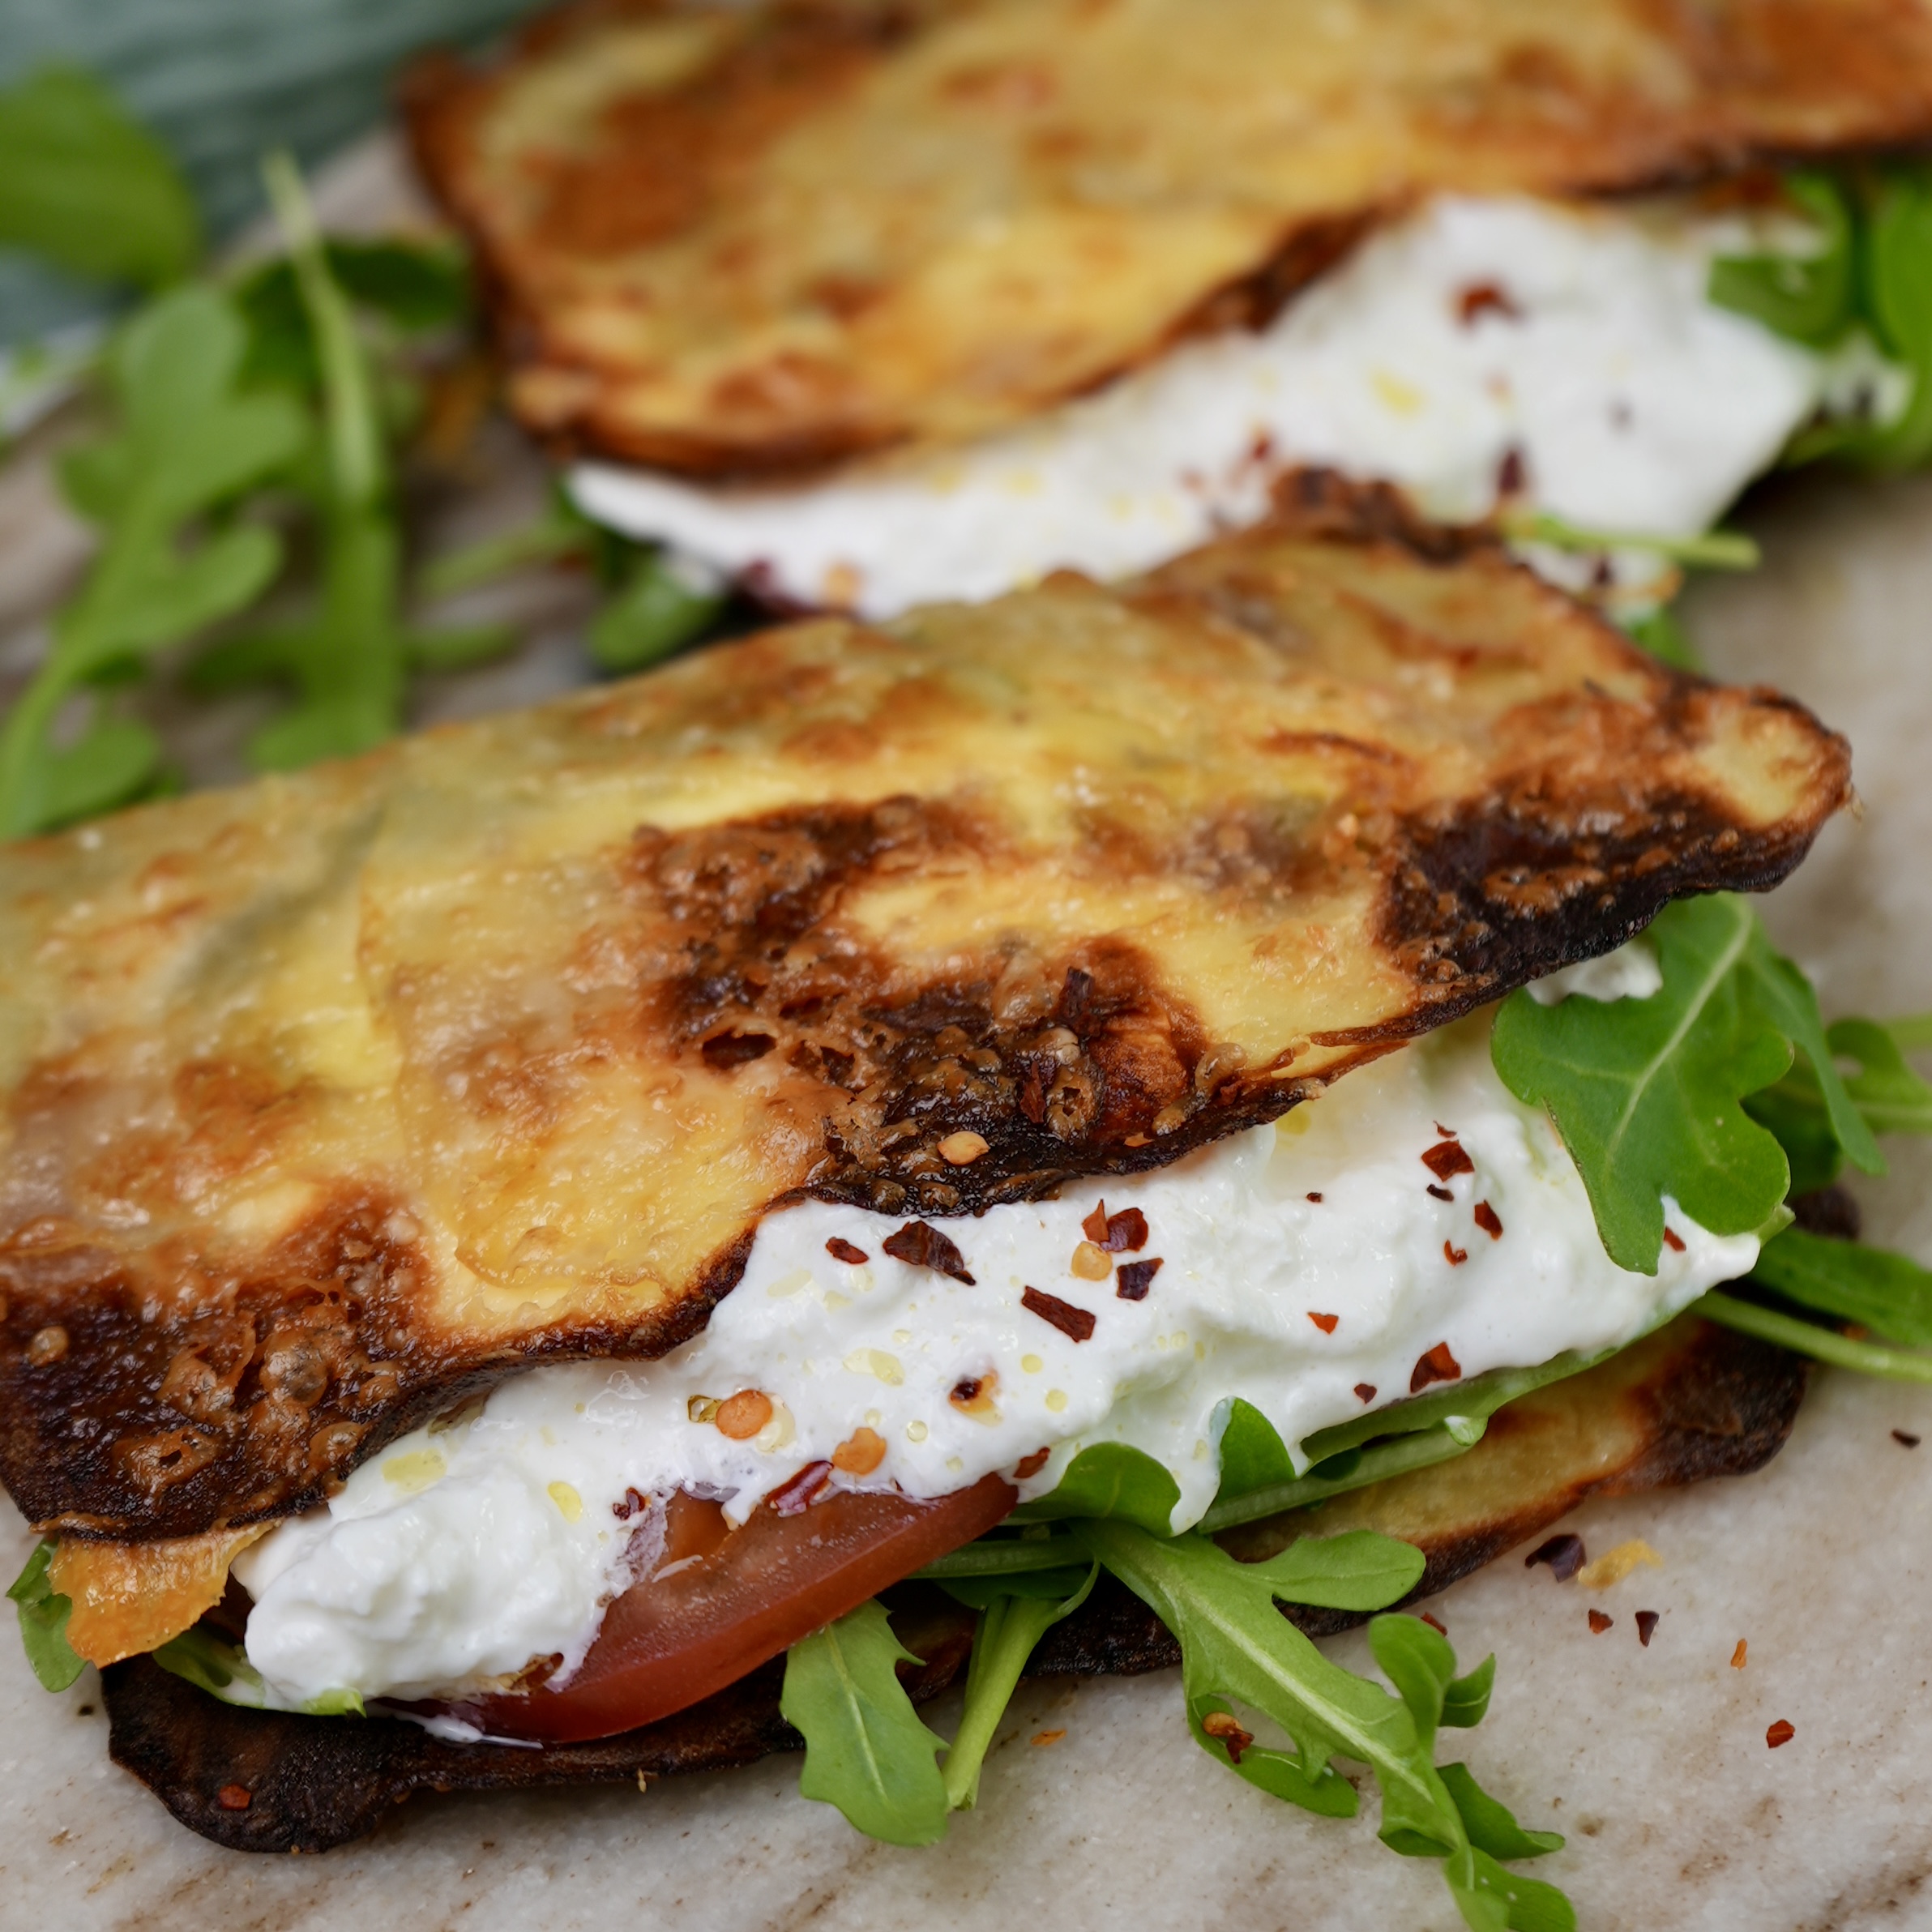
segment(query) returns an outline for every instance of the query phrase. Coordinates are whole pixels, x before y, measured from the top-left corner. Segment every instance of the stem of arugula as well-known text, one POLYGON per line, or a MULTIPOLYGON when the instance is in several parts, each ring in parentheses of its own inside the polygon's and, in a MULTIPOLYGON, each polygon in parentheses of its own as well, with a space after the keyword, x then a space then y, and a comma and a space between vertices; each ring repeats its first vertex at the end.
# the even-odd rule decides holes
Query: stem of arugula
POLYGON ((1812 1323, 1712 1291, 1694 1304, 1694 1311, 1720 1325, 1782 1345, 1826 1362, 1879 1378, 1932 1384, 1932 1353, 1921 1353, 1857 1340, 1812 1323))

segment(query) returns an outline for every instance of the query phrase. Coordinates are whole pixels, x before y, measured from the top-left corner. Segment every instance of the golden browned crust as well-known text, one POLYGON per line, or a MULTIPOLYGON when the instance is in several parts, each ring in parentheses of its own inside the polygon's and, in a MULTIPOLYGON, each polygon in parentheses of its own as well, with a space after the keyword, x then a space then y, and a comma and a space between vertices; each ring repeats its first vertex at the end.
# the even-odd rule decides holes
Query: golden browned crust
MULTIPOLYGON (((104 1677, 113 1755, 190 1827, 237 1851, 319 1851, 364 1835, 412 1793, 631 1781, 741 1764, 801 1743, 778 1711, 782 1665, 776 1661, 694 1708, 637 1732, 534 1752, 449 1745, 394 1720, 360 1723, 230 1708, 140 1658, 112 1668, 104 1677), (238 1785, 250 1795, 244 1810, 223 1804, 221 1791, 238 1785)), ((1773 1455, 1788 1435, 1805 1387, 1803 1361, 1766 1345, 1686 1319, 1596 1370, 1537 1392, 1498 1413, 1482 1445, 1457 1461, 1248 1528, 1236 1554, 1266 1555, 1298 1533, 1327 1533, 1363 1523, 1409 1538, 1425 1549, 1430 1567, 1415 1596, 1426 1596, 1536 1533, 1592 1494, 1629 1493, 1750 1471, 1773 1455)), ((1180 1660, 1173 1639, 1143 1604, 1106 1578, 1079 1611, 1049 1632, 1028 1666, 1031 1675, 1131 1673, 1169 1667, 1180 1660)), ((930 1588, 911 1585, 892 1595, 895 1627, 922 1665, 903 1669, 913 1697, 922 1703, 954 1680, 970 1648, 972 1614, 930 1588)), ((1346 1613, 1294 1609, 1294 1620, 1318 1636, 1362 1620, 1346 1613)))
POLYGON ((697 1331, 737 1276, 761 1216, 807 1195, 933 1217, 1045 1194, 1071 1175, 1140 1170, 1285 1109, 1342 1073, 1546 970, 1617 946, 1677 894, 1775 883, 1849 793, 1847 748, 1790 701, 1669 673, 1481 541, 1413 528, 1391 498, 1303 478, 1276 523, 1111 591, 1071 576, 988 605, 919 611, 878 630, 831 619, 772 630, 626 685, 400 743, 362 760, 173 802, 1 853, 0 1475, 31 1520, 100 1539, 178 1539, 302 1508, 404 1427, 537 1358, 658 1355, 697 1331))
POLYGON ((742 11, 643 0, 609 0, 551 15, 508 59, 476 70, 443 57, 417 69, 405 97, 421 170, 484 263, 524 421, 563 443, 701 475, 772 472, 912 441, 977 435, 1105 381, 1185 331, 1276 303, 1370 222, 1432 191, 1583 193, 1701 178, 1757 160, 1919 142, 1932 135, 1932 11, 1912 0, 781 0, 742 11))

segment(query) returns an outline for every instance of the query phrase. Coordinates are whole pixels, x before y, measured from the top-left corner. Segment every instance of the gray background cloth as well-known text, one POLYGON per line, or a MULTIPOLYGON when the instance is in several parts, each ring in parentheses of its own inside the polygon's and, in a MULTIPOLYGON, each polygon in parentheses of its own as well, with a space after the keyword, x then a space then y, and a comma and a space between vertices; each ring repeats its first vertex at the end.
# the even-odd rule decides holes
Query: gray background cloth
MULTIPOLYGON (((84 65, 101 76, 177 155, 196 190, 212 236, 226 237, 261 207, 258 164, 264 150, 285 145, 310 164, 382 118, 398 65, 413 52, 434 43, 482 40, 531 6, 527 0, 0 0, 0 87, 9 85, 49 61, 84 65)), ((98 308, 100 293, 53 275, 17 255, 0 251, 0 343, 24 341, 98 308)))

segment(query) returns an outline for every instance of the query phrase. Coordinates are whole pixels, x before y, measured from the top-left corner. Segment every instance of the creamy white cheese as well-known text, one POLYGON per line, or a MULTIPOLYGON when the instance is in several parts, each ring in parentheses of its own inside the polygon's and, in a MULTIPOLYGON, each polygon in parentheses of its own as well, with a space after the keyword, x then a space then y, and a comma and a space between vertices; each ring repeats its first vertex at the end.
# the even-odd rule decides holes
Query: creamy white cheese
POLYGON ((1540 1006, 1554 1006, 1572 996, 1581 996, 1608 1004, 1628 998, 1644 1000, 1661 989, 1663 982, 1661 968, 1651 942, 1639 938, 1608 954, 1565 968, 1529 984, 1528 994, 1540 1006))
POLYGON ((697 1338, 656 1363, 541 1368, 504 1385, 470 1419, 411 1435, 357 1473, 325 1510, 277 1529, 235 1564, 254 1599, 246 1651, 276 1699, 297 1707, 333 1690, 407 1698, 459 1689, 555 1652, 573 1669, 594 1637, 605 1601, 632 1579, 626 1493, 696 1490, 723 1498, 737 1520, 804 1468, 870 1430, 878 1461, 840 1483, 935 1497, 1050 1450, 1020 1492, 1043 1494, 1084 1446, 1124 1442, 1165 1464, 1180 1487, 1174 1528, 1197 1521, 1217 1489, 1219 1439, 1236 1396, 1260 1409, 1295 1453, 1315 1431, 1407 1398, 1420 1357, 1443 1345, 1463 1376, 1619 1345, 1755 1260, 1755 1237, 1716 1238, 1665 1203, 1682 1250, 1665 1249, 1655 1277, 1623 1272, 1605 1255, 1579 1174, 1543 1113, 1520 1104, 1498 1079, 1482 1014, 1357 1072, 1274 1126, 1238 1135, 1150 1175, 1068 1186, 1058 1198, 943 1223, 974 1279, 971 1284, 886 1256, 881 1243, 900 1223, 854 1208, 807 1203, 763 1223, 743 1277, 697 1338), (1137 1301, 1083 1248, 1083 1220, 1102 1202, 1146 1216, 1146 1244, 1111 1261, 1160 1263, 1137 1301), (771 1400, 772 1418, 753 1440, 732 1441, 707 1417, 717 1400, 750 1389, 771 1400), (1093 1318, 1082 1341, 1025 1305, 1029 1287, 1093 1318), (1473 1170, 1442 1176, 1422 1156, 1451 1138, 1473 1170), (863 1263, 836 1259, 831 1242, 863 1250, 863 1263))
MULTIPOLYGON (((1430 513, 1455 521, 1486 515, 1508 470, 1521 503, 1592 531, 1681 537, 1702 532, 1820 404, 1847 406, 1862 385, 1883 413, 1902 403, 1896 379, 1866 346, 1823 358, 1705 300, 1710 260, 1766 245, 1765 225, 1699 214, 1686 202, 1582 207, 1520 199, 1446 199, 1380 232, 1259 331, 1234 331, 1186 343, 1101 391, 977 444, 863 465, 814 485, 765 489, 711 489, 647 472, 587 464, 571 478, 575 499, 592 517, 796 601, 885 617, 923 601, 990 597, 1064 566, 1106 579, 1148 567, 1266 511, 1271 481, 1283 467, 1316 463, 1405 485, 1430 513)), ((1558 579, 1575 574, 1577 559, 1538 545, 1529 560, 1558 579)), ((1654 554, 1622 553, 1620 572, 1639 578, 1662 568, 1654 554)))

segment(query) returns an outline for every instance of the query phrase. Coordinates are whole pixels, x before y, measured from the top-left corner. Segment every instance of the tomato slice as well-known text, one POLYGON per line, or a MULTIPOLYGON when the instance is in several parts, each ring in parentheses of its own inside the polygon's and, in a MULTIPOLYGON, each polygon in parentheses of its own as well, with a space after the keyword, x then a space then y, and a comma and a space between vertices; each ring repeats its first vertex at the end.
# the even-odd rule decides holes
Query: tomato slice
POLYGON ((663 1566, 609 1605, 601 1631, 581 1666, 562 1688, 494 1695, 452 1708, 490 1734, 563 1743, 621 1733, 683 1710, 732 1682, 934 1558, 970 1541, 1003 1519, 1018 1500, 1015 1489, 992 1474, 967 1490, 927 1502, 892 1494, 827 1490, 807 1507, 798 1507, 798 1485, 760 1506, 742 1528, 726 1532, 720 1511, 675 1498, 663 1566))

